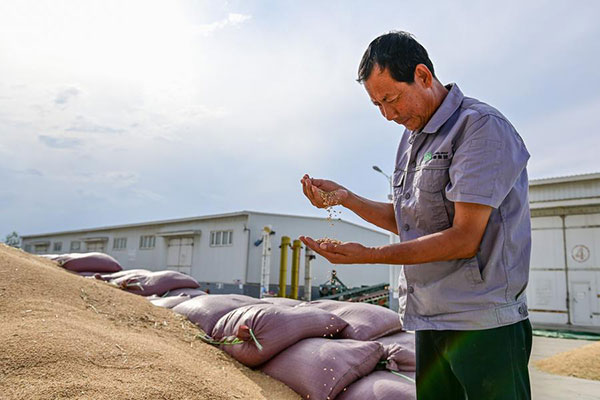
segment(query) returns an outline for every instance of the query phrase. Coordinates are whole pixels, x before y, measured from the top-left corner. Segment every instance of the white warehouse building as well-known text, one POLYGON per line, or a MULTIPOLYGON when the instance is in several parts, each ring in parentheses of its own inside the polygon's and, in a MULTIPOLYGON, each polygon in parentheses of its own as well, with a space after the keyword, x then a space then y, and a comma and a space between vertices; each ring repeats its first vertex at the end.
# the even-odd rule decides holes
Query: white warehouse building
MULTIPOLYGON (((288 236, 293 240, 304 234, 313 238, 330 237, 345 241, 356 241, 369 246, 389 244, 389 235, 382 232, 342 220, 247 211, 233 213, 78 230, 22 236, 22 246, 25 251, 37 254, 53 254, 98 251, 111 255, 126 269, 141 268, 155 271, 167 269, 177 270, 189 274, 199 281, 203 290, 209 289, 211 293, 240 293, 258 297, 260 288, 262 254, 263 248, 261 241, 263 228, 269 225, 274 233, 270 236, 272 253, 270 259, 270 290, 277 293, 279 285, 281 236, 288 236)), ((389 283, 389 267, 385 265, 361 265, 334 266, 322 257, 317 257, 311 262, 312 298, 318 297, 318 286, 330 279, 332 270, 336 269, 338 277, 349 287, 389 283)), ((299 271, 299 296, 303 296, 305 253, 303 248, 299 271)), ((287 287, 290 294, 292 250, 288 248, 287 265, 287 287)))
POLYGON ((588 327, 596 327, 591 330, 600 331, 600 173, 535 180, 531 180, 529 193, 532 222, 532 250, 530 278, 527 294, 531 321, 538 325, 588 327))

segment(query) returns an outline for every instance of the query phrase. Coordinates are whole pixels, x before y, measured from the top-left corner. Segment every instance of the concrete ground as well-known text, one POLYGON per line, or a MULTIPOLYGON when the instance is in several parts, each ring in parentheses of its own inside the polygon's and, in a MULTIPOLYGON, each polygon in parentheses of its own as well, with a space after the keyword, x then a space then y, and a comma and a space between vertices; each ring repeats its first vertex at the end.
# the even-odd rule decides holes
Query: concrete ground
POLYGON ((591 341, 581 340, 549 338, 534 336, 529 369, 531 382, 532 396, 533 400, 573 400, 577 399, 586 400, 600 400, 600 381, 595 381, 550 374, 541 371, 532 365, 534 361, 549 357, 555 354, 566 351, 592 343, 591 341))

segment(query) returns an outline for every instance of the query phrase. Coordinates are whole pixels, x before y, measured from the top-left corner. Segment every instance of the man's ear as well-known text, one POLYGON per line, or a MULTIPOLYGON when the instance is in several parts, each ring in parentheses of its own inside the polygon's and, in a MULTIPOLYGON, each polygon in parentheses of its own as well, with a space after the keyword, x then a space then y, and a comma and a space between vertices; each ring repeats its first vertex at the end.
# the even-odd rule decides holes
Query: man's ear
POLYGON ((428 68, 428 67, 423 64, 419 64, 415 67, 414 78, 415 82, 417 82, 422 85, 426 88, 432 87, 433 81, 433 75, 428 68))

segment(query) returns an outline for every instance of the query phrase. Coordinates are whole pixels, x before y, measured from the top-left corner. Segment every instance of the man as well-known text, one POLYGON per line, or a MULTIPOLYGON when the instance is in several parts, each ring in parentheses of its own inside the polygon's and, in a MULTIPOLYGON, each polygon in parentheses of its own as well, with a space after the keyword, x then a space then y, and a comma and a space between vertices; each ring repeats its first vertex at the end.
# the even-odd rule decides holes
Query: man
POLYGON ((496 109, 475 99, 464 96, 456 84, 442 85, 436 78, 433 65, 426 51, 408 32, 392 32, 375 39, 368 47, 360 63, 358 81, 363 84, 373 103, 385 118, 405 127, 398 149, 393 179, 394 193, 393 204, 372 201, 359 196, 335 182, 304 176, 301 181, 304 193, 317 208, 339 203, 367 221, 399 235, 402 242, 379 247, 366 247, 358 243, 318 243, 309 237, 300 237, 306 245, 335 264, 405 264, 399 282, 401 319, 406 330, 416 330, 417 394, 418 399, 530 399, 530 390, 527 366, 531 349, 531 326, 528 319, 525 292, 528 279, 531 241, 526 164, 530 154, 511 123, 496 109))

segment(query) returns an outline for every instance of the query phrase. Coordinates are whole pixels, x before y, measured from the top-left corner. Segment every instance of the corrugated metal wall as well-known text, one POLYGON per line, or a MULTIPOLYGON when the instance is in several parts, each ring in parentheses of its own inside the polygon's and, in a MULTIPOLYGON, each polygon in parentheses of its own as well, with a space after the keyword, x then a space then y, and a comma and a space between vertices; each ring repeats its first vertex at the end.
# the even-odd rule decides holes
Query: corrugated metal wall
POLYGON ((568 178, 533 181, 530 187, 530 202, 532 209, 532 253, 530 279, 527 293, 532 323, 567 325, 587 327, 600 327, 600 174, 591 174, 586 176, 576 176, 573 181, 564 181, 568 178), (577 201, 579 205, 573 206, 573 201, 577 201))

